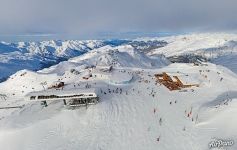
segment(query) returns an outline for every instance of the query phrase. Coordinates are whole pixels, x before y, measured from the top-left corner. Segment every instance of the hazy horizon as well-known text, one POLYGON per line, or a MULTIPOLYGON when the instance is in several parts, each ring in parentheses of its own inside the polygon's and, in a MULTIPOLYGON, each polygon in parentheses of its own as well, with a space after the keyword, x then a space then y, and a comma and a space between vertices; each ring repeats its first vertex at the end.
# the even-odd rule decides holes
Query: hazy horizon
POLYGON ((0 0, 0 18, 1 22, 0 27, 0 40, 7 41, 21 41, 30 40, 29 37, 30 34, 32 39, 47 39, 46 37, 61 39, 84 39, 113 38, 120 37, 122 33, 137 32, 141 33, 166 32, 174 33, 178 32, 203 31, 228 31, 237 29, 237 21, 235 15, 237 11, 236 7, 237 1, 233 0, 198 0, 194 1, 186 0, 124 0, 117 1, 105 0, 96 1, 98 0, 49 0, 0 0), (37 34, 49 35, 51 36, 34 36, 37 34), (120 36, 110 35, 107 33, 115 33, 120 36), (26 36, 15 36, 17 35, 28 35, 26 36))
POLYGON ((142 37, 160 37, 176 35, 184 34, 187 32, 135 32, 117 33, 113 33, 109 32, 111 33, 101 33, 93 37, 82 37, 74 35, 66 35, 48 34, 39 34, 41 33, 35 34, 31 34, 13 35, 15 34, 7 35, 0 35, 0 41, 9 42, 9 43, 20 42, 40 41, 49 40, 98 40, 117 39, 132 39, 142 37))

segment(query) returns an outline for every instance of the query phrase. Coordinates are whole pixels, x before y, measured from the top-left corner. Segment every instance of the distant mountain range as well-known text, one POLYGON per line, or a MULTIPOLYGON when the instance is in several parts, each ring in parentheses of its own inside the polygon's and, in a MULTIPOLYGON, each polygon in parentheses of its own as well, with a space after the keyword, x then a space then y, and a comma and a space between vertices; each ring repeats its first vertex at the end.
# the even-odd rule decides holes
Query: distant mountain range
MULTIPOLYGON (((56 40, 37 42, 24 42, 12 43, 0 42, 0 82, 5 80, 12 74, 19 70, 26 69, 35 71, 50 67, 51 66, 86 53, 90 51, 98 53, 93 56, 93 64, 110 64, 115 60, 113 56, 119 57, 116 66, 126 66, 124 61, 132 60, 128 62, 129 66, 136 66, 135 60, 140 58, 144 59, 151 56, 162 55, 168 58, 179 56, 187 58, 196 58, 196 56, 217 64, 227 67, 237 73, 237 37, 235 34, 217 33, 204 33, 202 34, 193 34, 163 37, 143 38, 139 38, 131 40, 122 39, 100 40, 89 40, 85 41, 75 40, 65 40, 67 41, 56 40), (123 52, 120 51, 123 49, 134 49, 138 56, 134 57, 129 54, 125 56, 123 52), (187 57, 184 55, 190 55, 193 57, 187 57), (121 49, 118 51, 115 49, 121 49)), ((147 62, 140 64, 144 67, 155 65, 155 62, 149 58, 147 62)), ((81 62, 86 63, 89 61, 85 59, 81 62)), ((91 53, 86 54, 90 55, 91 53)))
POLYGON ((34 70, 39 70, 44 68, 49 67, 58 63, 83 54, 89 51, 105 46, 109 46, 113 47, 121 45, 126 45, 126 44, 130 45, 136 49, 140 50, 157 48, 165 46, 167 43, 163 41, 151 40, 146 41, 136 40, 89 40, 85 41, 73 40, 59 41, 61 40, 50 40, 52 41, 32 42, 24 42, 12 43, 0 42, 0 81, 3 81, 9 77, 9 76, 17 71, 24 69, 34 70))

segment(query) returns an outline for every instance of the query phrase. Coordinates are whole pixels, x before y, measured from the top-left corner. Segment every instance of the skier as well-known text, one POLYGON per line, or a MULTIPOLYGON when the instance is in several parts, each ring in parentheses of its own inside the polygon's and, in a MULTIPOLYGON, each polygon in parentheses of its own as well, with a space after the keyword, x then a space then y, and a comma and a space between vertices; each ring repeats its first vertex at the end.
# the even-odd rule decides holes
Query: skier
POLYGON ((191 106, 190 115, 192 114, 192 108, 191 106))
POLYGON ((186 127, 184 125, 183 131, 187 130, 186 129, 186 127))
POLYGON ((161 127, 162 124, 162 118, 160 118, 159 123, 161 127))
POLYGON ((161 141, 160 140, 160 135, 157 139, 157 142, 161 141))
POLYGON ((197 113, 196 117, 195 121, 196 119, 195 123, 197 123, 198 119, 198 115, 197 113))
POLYGON ((224 79, 221 77, 220 81, 222 81, 224 79))

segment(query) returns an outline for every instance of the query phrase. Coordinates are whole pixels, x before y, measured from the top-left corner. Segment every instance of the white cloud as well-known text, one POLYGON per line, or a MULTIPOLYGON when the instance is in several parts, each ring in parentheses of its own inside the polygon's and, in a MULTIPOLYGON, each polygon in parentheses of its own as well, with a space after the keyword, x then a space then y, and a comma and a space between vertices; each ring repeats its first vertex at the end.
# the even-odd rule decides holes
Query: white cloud
POLYGON ((237 0, 0 0, 0 34, 18 34, 41 33, 48 33, 64 35, 74 35, 79 37, 88 36, 92 36, 99 32, 114 31, 112 32, 129 31, 167 31, 188 30, 201 27, 232 29, 236 29, 237 21, 235 15, 237 11, 234 7, 237 6, 237 0))

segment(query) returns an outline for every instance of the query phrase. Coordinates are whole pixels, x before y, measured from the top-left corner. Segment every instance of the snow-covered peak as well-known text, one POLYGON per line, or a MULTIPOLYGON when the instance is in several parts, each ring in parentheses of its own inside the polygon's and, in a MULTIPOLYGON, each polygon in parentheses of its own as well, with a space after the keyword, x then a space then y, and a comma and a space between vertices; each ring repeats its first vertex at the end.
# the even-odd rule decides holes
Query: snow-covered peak
POLYGON ((154 54, 163 54, 167 56, 180 55, 186 53, 194 52, 198 50, 212 48, 216 48, 221 47, 227 44, 228 42, 233 41, 237 41, 237 36, 236 34, 218 33, 201 33, 197 34, 198 33, 194 34, 182 35, 177 36, 173 36, 161 38, 159 39, 168 42, 167 46, 162 47, 157 49, 152 50, 149 54, 151 55, 154 54))
POLYGON ((62 41, 58 40, 49 40, 51 41, 33 42, 19 42, 14 45, 22 51, 27 52, 33 54, 39 54, 43 55, 48 54, 53 54, 57 56, 70 56, 70 53, 75 52, 77 51, 81 53, 85 52, 94 48, 97 48, 104 45, 102 41, 90 40, 87 41, 71 40, 62 41))
POLYGON ((108 46, 102 47, 98 49, 93 50, 81 56, 76 57, 69 60, 71 62, 77 62, 84 63, 92 65, 110 66, 123 67, 130 67, 147 68, 160 67, 169 64, 169 61, 164 58, 161 56, 154 57, 150 57, 136 49, 130 45, 124 45, 115 47, 108 46))

